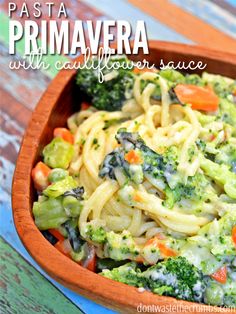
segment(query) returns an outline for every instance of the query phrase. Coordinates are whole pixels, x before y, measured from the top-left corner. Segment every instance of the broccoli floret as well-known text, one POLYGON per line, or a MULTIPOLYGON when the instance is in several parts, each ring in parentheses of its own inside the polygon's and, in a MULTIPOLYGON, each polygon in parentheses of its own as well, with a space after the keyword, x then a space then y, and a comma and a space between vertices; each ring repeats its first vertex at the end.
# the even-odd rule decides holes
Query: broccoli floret
POLYGON ((166 194, 166 199, 164 203, 166 207, 171 208, 173 207, 175 203, 181 201, 181 199, 190 199, 196 201, 203 201, 209 197, 209 194, 203 192, 206 191, 206 190, 209 183, 203 174, 198 173, 194 176, 190 177, 187 178, 187 182, 185 184, 183 183, 177 183, 177 185, 172 189, 171 190, 168 186, 165 190, 166 194))
POLYGON ((201 159, 201 167, 207 175, 223 187, 225 191, 228 196, 234 199, 236 199, 236 174, 230 171, 228 166, 224 165, 225 164, 220 165, 210 160, 203 157, 201 159))
POLYGON ((102 271, 101 275, 103 275, 103 276, 132 286, 141 287, 143 286, 143 278, 139 275, 141 275, 141 271, 140 270, 135 262, 131 262, 114 269, 110 270, 106 269, 102 271))
POLYGON ((159 74, 165 79, 174 83, 183 83, 196 85, 200 86, 204 86, 205 84, 203 80, 199 75, 195 74, 188 74, 184 75, 180 72, 172 69, 163 69, 165 70, 161 70, 159 74))
POLYGON ((88 223, 84 226, 86 227, 81 231, 82 236, 86 239, 87 239, 96 244, 102 244, 106 242, 106 237, 107 239, 106 232, 103 227, 92 223, 88 223))
MULTIPOLYGON (((101 164, 99 175, 103 177, 107 176, 112 179, 115 179, 114 169, 118 167, 122 168, 127 176, 132 180, 133 175, 131 166, 125 159, 125 154, 133 150, 139 153, 143 162, 142 161, 141 168, 144 174, 148 174, 155 178, 162 178, 169 177, 177 168, 177 151, 176 146, 166 150, 166 154, 162 155, 157 153, 148 147, 139 135, 138 133, 134 133, 128 132, 124 129, 120 129, 116 136, 118 143, 122 145, 106 156, 102 165, 101 164)), ((142 183, 140 182, 134 182, 137 183, 142 183)))
POLYGON ((181 299, 192 301, 196 301, 200 302, 203 300, 203 296, 205 288, 205 286, 202 273, 198 269, 192 265, 183 257, 178 257, 176 258, 170 258, 149 268, 144 272, 142 273, 142 277, 146 278, 146 284, 149 289, 153 292, 159 294, 176 297, 176 298, 181 299))
POLYGON ((236 226, 236 215, 235 211, 231 211, 218 220, 214 220, 201 228, 196 236, 189 237, 186 242, 186 244, 182 246, 180 254, 186 258, 189 262, 202 271, 204 275, 210 275, 212 274, 222 267, 231 263, 235 258, 236 254, 235 245, 232 238, 232 229, 235 224, 236 226))
POLYGON ((204 192, 209 184, 209 182, 203 174, 197 174, 193 177, 189 177, 186 183, 184 183, 177 171, 178 161, 178 151, 177 147, 173 146, 165 150, 166 151, 162 154, 157 153, 148 147, 139 135, 138 133, 131 133, 121 128, 116 135, 117 142, 122 145, 106 156, 102 165, 101 165, 99 174, 102 178, 106 176, 112 179, 116 180, 115 171, 116 168, 120 168, 127 177, 127 179, 132 181, 137 184, 142 183, 145 177, 156 182, 159 181, 159 183, 166 194, 166 199, 163 204, 169 208, 172 208, 176 202, 179 202, 182 198, 189 199, 196 201, 204 200, 210 196, 204 192), (140 156, 141 164, 135 165, 130 164, 126 159, 126 154, 133 151, 140 156))
POLYGON ((150 267, 143 272, 140 270, 135 262, 128 263, 112 270, 103 270, 101 274, 105 277, 137 287, 144 287, 157 294, 175 297, 179 299, 201 302, 203 298, 205 287, 204 279, 202 273, 197 268, 193 266, 183 257, 179 257, 177 258, 170 258, 153 266, 150 267))
MULTIPOLYGON (((134 79, 134 75, 130 69, 125 69, 121 67, 116 70, 110 70, 106 67, 102 71, 105 76, 105 80, 101 83, 99 82, 98 77, 98 70, 90 69, 86 68, 78 70, 76 81, 79 86, 80 90, 84 92, 92 102, 92 105, 98 109, 101 110, 113 111, 120 110, 125 100, 131 98, 134 79), (108 77, 110 74, 110 78, 108 77)), ((116 59, 114 58, 109 60, 108 64, 109 68, 115 62, 121 64, 123 63, 127 65, 129 62, 127 58, 122 58, 116 59)), ((95 67, 98 66, 98 60, 94 59, 93 60, 95 67)), ((93 63, 90 61, 90 65, 93 63)), ((106 66, 103 63, 102 66, 106 66)))
POLYGON ((213 221, 201 228, 198 234, 201 237, 199 239, 201 243, 201 238, 205 241, 205 246, 209 248, 212 254, 217 255, 227 255, 228 259, 231 255, 236 256, 235 245, 232 238, 232 229, 236 224, 236 212, 232 211, 227 213, 222 217, 218 220, 213 221))
POLYGON ((236 87, 236 81, 227 77, 223 77, 225 76, 211 74, 204 72, 202 76, 203 80, 214 89, 215 93, 222 98, 226 98, 228 95, 232 94, 234 90, 236 87))
POLYGON ((185 79, 184 75, 178 71, 171 69, 164 69, 162 70, 161 70, 159 74, 165 79, 172 82, 179 83, 184 83, 185 79))
POLYGON ((220 103, 219 105, 220 109, 220 113, 218 117, 221 120, 233 126, 233 128, 236 124, 236 108, 235 104, 227 99, 220 99, 220 103))
POLYGON ((203 80, 199 75, 195 74, 187 74, 185 77, 185 83, 199 86, 203 86, 201 87, 205 86, 205 82, 203 80))
POLYGON ((134 259, 138 257, 140 252, 140 248, 139 247, 135 242, 129 231, 125 230, 120 234, 112 232, 114 231, 107 232, 106 237, 106 242, 104 246, 104 251, 105 257, 107 257, 111 258, 115 260, 134 259))
POLYGON ((215 162, 221 164, 225 164, 229 167, 232 172, 236 173, 236 149, 234 145, 226 144, 228 145, 221 146, 218 152, 215 157, 215 162))

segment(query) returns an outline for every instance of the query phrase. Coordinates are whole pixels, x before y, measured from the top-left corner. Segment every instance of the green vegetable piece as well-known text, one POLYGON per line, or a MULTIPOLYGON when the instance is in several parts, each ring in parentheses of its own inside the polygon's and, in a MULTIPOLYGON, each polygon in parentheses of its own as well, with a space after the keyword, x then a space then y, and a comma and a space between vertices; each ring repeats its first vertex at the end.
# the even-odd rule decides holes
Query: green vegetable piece
POLYGON ((236 149, 235 145, 227 144, 221 147, 220 148, 218 152, 215 156, 215 162, 219 164, 224 164, 228 166, 229 166, 230 170, 231 171, 235 173, 236 173, 236 149))
POLYGON ((68 171, 65 170, 60 168, 55 168, 54 170, 53 168, 48 177, 49 182, 53 183, 61 180, 65 179, 65 177, 69 175, 68 171))
POLYGON ((63 200, 62 204, 68 216, 73 217, 78 217, 81 211, 82 207, 82 206, 81 202, 74 197, 72 196, 65 196, 63 199, 63 200))
POLYGON ((141 287, 143 286, 144 282, 142 278, 138 276, 141 273, 137 266, 136 262, 131 262, 114 269, 110 270, 106 269, 102 271, 101 275, 105 276, 104 277, 112 279, 132 286, 141 287))
POLYGON ((104 248, 105 257, 108 257, 115 260, 133 259, 133 258, 138 256, 140 252, 140 249, 135 242, 129 231, 124 230, 121 234, 116 233, 112 231, 106 233, 106 242, 104 248))
POLYGON ((187 74, 185 78, 185 82, 186 84, 190 84, 200 86, 205 86, 205 82, 203 80, 199 75, 195 74, 187 74))
POLYGON ((223 164, 221 165, 215 163, 210 160, 203 157, 201 159, 201 167, 204 171, 206 175, 210 177, 217 182, 217 183, 222 185, 225 191, 228 196, 234 199, 236 199, 236 174, 232 173, 227 166, 223 164))
POLYGON ((99 258, 97 261, 97 269, 100 271, 107 269, 111 270, 129 262, 128 260, 118 261, 112 260, 114 259, 106 258, 99 258))
POLYGON ((48 186, 43 192, 43 194, 49 197, 55 198, 59 196, 64 194, 67 191, 69 191, 77 187, 78 185, 78 184, 71 176, 67 176, 66 178, 60 181, 58 181, 48 186))
POLYGON ((235 127, 236 123, 236 108, 235 104, 227 99, 220 99, 220 103, 219 105, 220 109, 220 113, 219 118, 225 122, 235 127))
POLYGON ((204 302, 210 305, 215 305, 219 306, 224 304, 224 292, 222 288, 219 284, 214 283, 210 283, 210 284, 206 289, 204 298, 204 302))
POLYGON ((164 69, 159 72, 160 76, 169 81, 179 83, 183 83, 185 80, 185 78, 183 74, 173 69, 164 69))
POLYGON ((105 243, 106 239, 106 232, 103 227, 100 226, 96 227, 91 224, 88 223, 86 229, 85 233, 85 237, 89 239, 93 242, 96 243, 101 244, 105 243))
MULTIPOLYGON (((91 68, 84 69, 80 69, 77 74, 76 82, 82 92, 86 93, 87 97, 91 99, 93 106, 100 110, 115 111, 121 109, 125 100, 130 99, 132 96, 134 79, 134 75, 131 70, 130 61, 126 57, 122 58, 113 57, 109 60, 108 65, 110 69, 106 66, 105 62, 99 65, 103 67, 102 72, 104 76, 104 80, 102 84, 98 81, 98 71, 91 68), (117 70, 111 69, 113 63, 124 65, 123 67, 118 68, 117 70), (127 69, 128 65, 130 69, 127 69), (124 66, 127 68, 125 70, 124 66)), ((99 61, 94 58, 93 61, 94 65, 97 66, 99 61)), ((90 60, 88 64, 90 65, 90 60)))
POLYGON ((50 198, 41 202, 34 202, 33 207, 33 212, 35 220, 35 223, 40 230, 44 230, 52 228, 57 228, 67 220, 68 218, 62 205, 62 197, 58 197, 60 198, 50 198))
POLYGON ((202 79, 209 85, 213 88, 216 94, 223 98, 224 98, 231 94, 235 88, 236 87, 236 83, 233 79, 219 75, 211 74, 204 72, 202 76, 202 79))
POLYGON ((44 148, 43 153, 44 161, 49 167, 54 168, 58 168, 67 169, 73 157, 74 153, 74 149, 73 145, 65 141, 61 138, 57 137, 59 138, 55 138, 44 148))
POLYGON ((148 288, 155 293, 160 293, 166 295, 175 297, 181 299, 201 302, 203 299, 203 294, 205 290, 205 286, 202 273, 195 267, 188 262, 185 258, 180 256, 176 258, 170 258, 151 267, 142 273, 142 277, 146 278, 146 283, 148 288))
POLYGON ((236 306, 236 283, 235 279, 230 279, 229 277, 226 283, 227 284, 222 285, 222 287, 224 291, 224 305, 235 308, 236 306))

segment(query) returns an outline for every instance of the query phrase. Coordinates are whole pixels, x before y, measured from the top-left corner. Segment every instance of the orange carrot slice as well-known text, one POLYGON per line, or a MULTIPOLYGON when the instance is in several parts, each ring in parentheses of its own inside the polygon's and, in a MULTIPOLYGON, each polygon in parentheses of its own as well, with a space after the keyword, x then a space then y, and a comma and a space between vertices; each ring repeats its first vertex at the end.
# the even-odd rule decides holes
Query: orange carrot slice
POLYGON ((236 247, 236 225, 235 225, 232 230, 232 239, 236 247))
POLYGON ((54 137, 59 137, 72 144, 74 143, 74 138, 71 132, 66 128, 55 128, 53 133, 54 137))
POLYGON ((128 152, 125 156, 126 157, 124 157, 127 162, 131 164, 140 164, 142 163, 142 159, 138 153, 134 150, 132 150, 128 152))
POLYGON ((191 104, 192 109, 206 111, 216 111, 218 108, 219 103, 219 99, 218 97, 211 88, 198 86, 189 84, 178 84, 174 89, 175 92, 177 96, 180 101, 181 102, 185 104, 191 104))
POLYGON ((227 270, 226 266, 223 266, 223 267, 219 269, 214 273, 211 275, 211 279, 212 278, 220 283, 225 284, 227 280, 227 270))
POLYGON ((49 184, 48 180, 48 176, 51 171, 51 169, 46 165, 42 162, 40 160, 32 170, 32 176, 35 188, 41 191, 46 188, 49 184))

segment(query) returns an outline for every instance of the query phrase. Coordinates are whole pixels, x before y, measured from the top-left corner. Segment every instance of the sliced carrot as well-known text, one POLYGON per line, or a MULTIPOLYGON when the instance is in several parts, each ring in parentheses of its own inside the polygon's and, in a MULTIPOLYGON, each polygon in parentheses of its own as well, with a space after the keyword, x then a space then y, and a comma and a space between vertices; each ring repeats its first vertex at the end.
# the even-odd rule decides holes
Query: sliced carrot
POLYGON ((235 225, 232 230, 232 239, 236 247, 236 225, 235 225))
POLYGON ((174 89, 175 92, 177 96, 180 101, 181 102, 185 104, 191 104, 192 108, 197 110, 210 111, 216 111, 218 108, 219 103, 219 99, 218 97, 211 88, 207 87, 202 87, 194 85, 188 84, 178 84, 174 89))
POLYGON ((58 240, 61 241, 65 240, 64 236, 56 229, 51 229, 47 230, 58 240))
POLYGON ((48 176, 51 171, 51 169, 46 165, 42 162, 40 160, 32 170, 32 176, 35 188, 40 191, 46 188, 49 184, 48 180, 48 176))
POLYGON ((149 246, 150 245, 154 247, 158 248, 163 256, 164 257, 173 257, 177 256, 177 254, 174 250, 170 248, 162 241, 160 241, 159 235, 150 239, 146 242, 145 246, 149 246))
POLYGON ((71 250, 70 246, 68 241, 69 241, 68 239, 64 240, 64 239, 59 241, 53 246, 56 248, 63 254, 68 257, 71 258, 70 252, 71 250))
POLYGON ((92 105, 89 103, 84 101, 84 102, 81 103, 81 110, 86 110, 92 105))
POLYGON ((125 160, 131 164, 140 164, 142 163, 142 159, 138 153, 134 150, 129 151, 126 155, 125 153, 125 160))
POLYGON ((150 239, 145 243, 145 247, 151 245, 157 248, 158 246, 159 239, 155 236, 154 237, 150 239))
POLYGON ((66 128, 55 128, 53 133, 54 137, 59 137, 72 144, 74 143, 74 138, 71 132, 66 128))
POLYGON ((172 249, 167 246, 163 243, 159 242, 161 243, 158 243, 158 247, 161 253, 164 257, 173 257, 177 256, 177 253, 172 249))
POLYGON ((210 140, 210 141, 214 141, 216 137, 216 135, 212 134, 211 133, 210 140))
POLYGON ((96 255, 94 255, 94 257, 90 259, 88 263, 86 268, 91 271, 94 272, 95 272, 96 266, 96 255))
POLYGON ((136 257, 135 261, 138 263, 144 263, 145 261, 145 259, 141 256, 137 256, 139 257, 136 257))
POLYGON ((135 193, 134 197, 133 195, 133 200, 137 202, 142 202, 142 198, 139 194, 135 193))
POLYGON ((227 280, 227 270, 226 266, 223 266, 223 267, 219 269, 214 273, 211 275, 211 279, 212 278, 220 283, 225 284, 227 280))

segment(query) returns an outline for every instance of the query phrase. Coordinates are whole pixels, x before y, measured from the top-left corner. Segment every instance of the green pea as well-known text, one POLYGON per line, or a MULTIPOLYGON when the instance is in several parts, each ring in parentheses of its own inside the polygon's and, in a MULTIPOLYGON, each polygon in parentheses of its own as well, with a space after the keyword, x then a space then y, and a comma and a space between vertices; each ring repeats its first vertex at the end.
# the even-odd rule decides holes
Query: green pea
POLYGON ((75 197, 71 196, 65 196, 63 199, 63 200, 62 204, 65 210, 65 211, 69 217, 75 217, 79 216, 82 206, 81 202, 76 199, 75 197))
POLYGON ((59 181, 65 179, 66 176, 68 176, 68 171, 65 170, 60 168, 57 168, 53 169, 50 173, 48 177, 49 182, 51 182, 51 183, 59 181))
POLYGON ((205 301, 207 304, 216 305, 223 305, 224 303, 224 293, 223 289, 219 285, 215 283, 211 283, 206 289, 205 294, 205 301))

